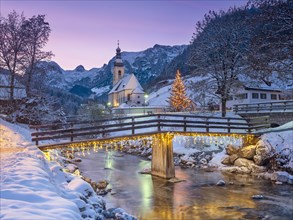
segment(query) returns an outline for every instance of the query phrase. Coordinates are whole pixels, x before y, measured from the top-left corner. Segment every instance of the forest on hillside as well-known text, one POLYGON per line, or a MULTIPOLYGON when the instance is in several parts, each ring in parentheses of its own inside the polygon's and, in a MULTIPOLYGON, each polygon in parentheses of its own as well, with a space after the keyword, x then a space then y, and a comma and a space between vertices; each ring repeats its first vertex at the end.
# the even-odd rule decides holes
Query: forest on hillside
POLYGON ((293 0, 251 0, 245 7, 237 8, 231 8, 227 11, 211 11, 205 15, 203 20, 197 23, 189 48, 188 59, 187 63, 193 75, 209 77, 205 81, 200 82, 200 86, 213 92, 218 96, 221 101, 222 109, 226 110, 226 102, 231 95, 241 86, 264 84, 270 87, 275 80, 283 82, 285 87, 293 87, 293 0))

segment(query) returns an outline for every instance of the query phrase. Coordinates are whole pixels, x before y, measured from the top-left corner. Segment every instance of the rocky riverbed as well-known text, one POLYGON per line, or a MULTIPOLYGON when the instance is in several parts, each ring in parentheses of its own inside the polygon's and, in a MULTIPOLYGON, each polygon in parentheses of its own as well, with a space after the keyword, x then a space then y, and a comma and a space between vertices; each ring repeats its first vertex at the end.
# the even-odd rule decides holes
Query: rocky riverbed
POLYGON ((137 218, 133 216, 128 214, 124 209, 120 208, 112 208, 106 209, 106 203, 104 199, 102 204, 96 203, 100 205, 97 210, 96 204, 91 204, 89 197, 98 196, 103 196, 112 191, 107 187, 109 183, 105 180, 101 180, 97 182, 85 176, 83 176, 78 167, 78 163, 82 161, 82 158, 75 157, 74 153, 68 153, 67 149, 62 150, 61 148, 57 150, 50 150, 50 159, 55 161, 62 167, 64 172, 70 173, 81 178, 86 184, 90 184, 86 187, 85 194, 83 199, 84 203, 80 205, 79 209, 81 213, 81 216, 85 219, 99 219, 128 220, 136 220, 137 218), (93 211, 89 213, 89 210, 93 211))

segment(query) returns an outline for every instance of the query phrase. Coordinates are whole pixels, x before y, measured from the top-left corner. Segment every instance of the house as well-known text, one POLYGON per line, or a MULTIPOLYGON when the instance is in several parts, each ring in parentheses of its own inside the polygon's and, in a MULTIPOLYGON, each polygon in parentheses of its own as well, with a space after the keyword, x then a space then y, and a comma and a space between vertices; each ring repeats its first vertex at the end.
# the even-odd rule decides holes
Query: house
POLYGON ((228 109, 233 108, 234 105, 241 104, 251 104, 264 102, 268 102, 280 100, 281 98, 282 91, 280 90, 270 89, 258 88, 244 87, 244 88, 240 90, 234 95, 229 98, 226 104, 226 105, 228 109))
MULTIPOLYGON (((10 100, 10 75, 5 73, 0 73, 0 100, 10 100)), ((13 95, 14 100, 18 100, 24 98, 28 97, 27 96, 25 87, 16 79, 14 81, 14 97, 13 95)))
POLYGON ((144 91, 142 87, 134 74, 125 74, 125 71, 123 62, 121 56, 121 50, 119 47, 119 43, 118 41, 118 46, 116 50, 116 55, 114 64, 113 75, 113 87, 108 94, 108 101, 111 105, 113 107, 117 107, 121 105, 122 104, 127 104, 127 105, 132 107, 145 105, 144 91))

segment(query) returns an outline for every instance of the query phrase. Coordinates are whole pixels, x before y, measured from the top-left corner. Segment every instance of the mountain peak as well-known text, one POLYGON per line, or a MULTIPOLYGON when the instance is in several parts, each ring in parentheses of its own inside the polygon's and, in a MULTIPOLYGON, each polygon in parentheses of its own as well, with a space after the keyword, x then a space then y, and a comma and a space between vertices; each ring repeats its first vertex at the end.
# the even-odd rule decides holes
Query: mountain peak
POLYGON ((80 72, 84 72, 85 70, 84 66, 82 65, 78 65, 75 69, 75 71, 80 72))

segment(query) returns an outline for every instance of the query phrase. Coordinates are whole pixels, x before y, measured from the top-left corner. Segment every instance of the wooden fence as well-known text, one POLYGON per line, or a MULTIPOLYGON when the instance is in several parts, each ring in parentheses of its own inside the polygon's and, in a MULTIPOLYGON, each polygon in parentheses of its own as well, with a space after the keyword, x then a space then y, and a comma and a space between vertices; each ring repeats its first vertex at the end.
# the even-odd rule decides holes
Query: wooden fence
POLYGON ((186 132, 209 133, 242 134, 248 134, 258 129, 269 127, 267 117, 246 120, 242 118, 220 117, 214 117, 190 115, 168 114, 156 114, 154 115, 147 115, 131 117, 127 117, 107 119, 92 121, 87 121, 71 123, 62 123, 30 126, 37 131, 31 134, 33 140, 38 145, 39 141, 52 140, 57 140, 59 139, 63 141, 70 142, 81 138, 86 139, 94 137, 97 138, 102 138, 110 134, 112 137, 124 135, 121 131, 128 132, 127 135, 131 135, 144 134, 148 132, 155 132, 159 133, 168 131, 173 132, 186 132))
POLYGON ((250 113, 269 112, 293 112, 293 100, 283 100, 285 101, 267 102, 251 104, 240 104, 234 105, 233 110, 236 113, 250 113))

